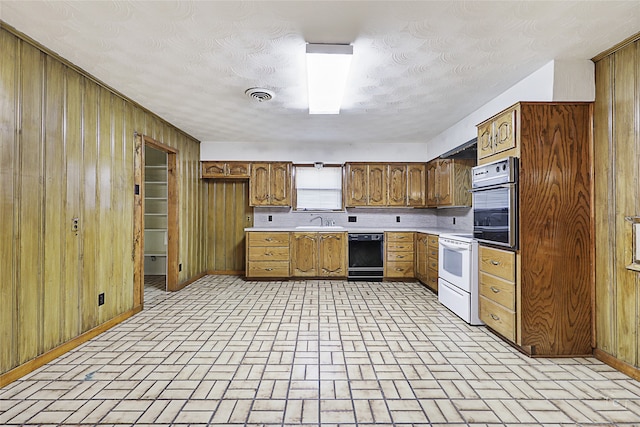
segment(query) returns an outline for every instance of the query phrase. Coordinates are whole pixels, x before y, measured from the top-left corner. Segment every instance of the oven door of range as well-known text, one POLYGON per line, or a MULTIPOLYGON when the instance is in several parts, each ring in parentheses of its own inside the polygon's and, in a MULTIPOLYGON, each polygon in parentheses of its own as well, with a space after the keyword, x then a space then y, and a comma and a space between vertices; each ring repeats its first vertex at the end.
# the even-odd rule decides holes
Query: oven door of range
POLYGON ((473 199, 474 237, 477 241, 508 247, 513 249, 517 248, 517 238, 518 234, 517 229, 517 184, 511 183, 473 190, 473 199))
POLYGON ((471 293, 472 279, 472 271, 473 265, 471 257, 473 252, 471 243, 440 237, 439 242, 439 277, 467 293, 471 293))

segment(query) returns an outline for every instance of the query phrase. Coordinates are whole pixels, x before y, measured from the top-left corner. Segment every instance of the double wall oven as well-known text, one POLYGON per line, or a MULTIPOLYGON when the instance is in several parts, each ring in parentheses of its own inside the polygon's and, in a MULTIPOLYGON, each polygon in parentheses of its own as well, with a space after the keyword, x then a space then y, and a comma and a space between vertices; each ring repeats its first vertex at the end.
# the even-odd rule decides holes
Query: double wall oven
POLYGON ((472 184, 474 228, 473 237, 480 242, 516 249, 518 245, 518 160, 515 156, 491 163, 474 167, 472 171, 472 184))

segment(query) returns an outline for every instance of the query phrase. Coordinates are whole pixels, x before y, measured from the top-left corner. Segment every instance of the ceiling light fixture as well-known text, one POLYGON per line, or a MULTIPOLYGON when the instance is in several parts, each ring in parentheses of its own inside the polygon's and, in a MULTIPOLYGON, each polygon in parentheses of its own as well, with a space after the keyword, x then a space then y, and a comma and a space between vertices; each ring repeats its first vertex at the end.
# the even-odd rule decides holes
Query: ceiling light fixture
POLYGON ((307 44, 306 49, 308 88, 309 114, 339 114, 353 52, 353 46, 346 44, 307 44))

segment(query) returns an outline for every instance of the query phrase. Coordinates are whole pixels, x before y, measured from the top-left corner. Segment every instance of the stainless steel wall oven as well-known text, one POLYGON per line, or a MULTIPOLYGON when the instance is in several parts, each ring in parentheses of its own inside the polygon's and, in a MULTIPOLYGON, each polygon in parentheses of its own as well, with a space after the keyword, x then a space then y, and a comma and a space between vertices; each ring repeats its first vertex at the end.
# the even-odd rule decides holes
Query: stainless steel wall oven
POLYGON ((479 241, 509 248, 516 249, 518 244, 518 158, 513 157, 508 158, 487 164, 474 167, 472 171, 472 190, 473 196, 474 238, 479 241))
POLYGON ((348 279, 353 280, 382 280, 383 276, 384 233, 349 233, 348 238, 348 255, 349 260, 348 271, 348 279))

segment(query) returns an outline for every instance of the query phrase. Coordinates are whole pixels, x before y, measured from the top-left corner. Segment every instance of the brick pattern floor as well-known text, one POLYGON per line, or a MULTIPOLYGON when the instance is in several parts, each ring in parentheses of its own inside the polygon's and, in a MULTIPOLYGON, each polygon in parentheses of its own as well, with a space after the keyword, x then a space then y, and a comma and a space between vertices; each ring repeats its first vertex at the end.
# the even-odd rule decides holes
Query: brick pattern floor
POLYGON ((206 276, 177 293, 167 293, 157 288, 147 289, 144 311, 0 391, 0 425, 227 426, 369 426, 441 426, 640 425, 640 383, 591 358, 534 359, 523 356, 483 327, 469 326, 439 304, 435 295, 417 282, 282 281, 254 282, 231 276, 206 276))

